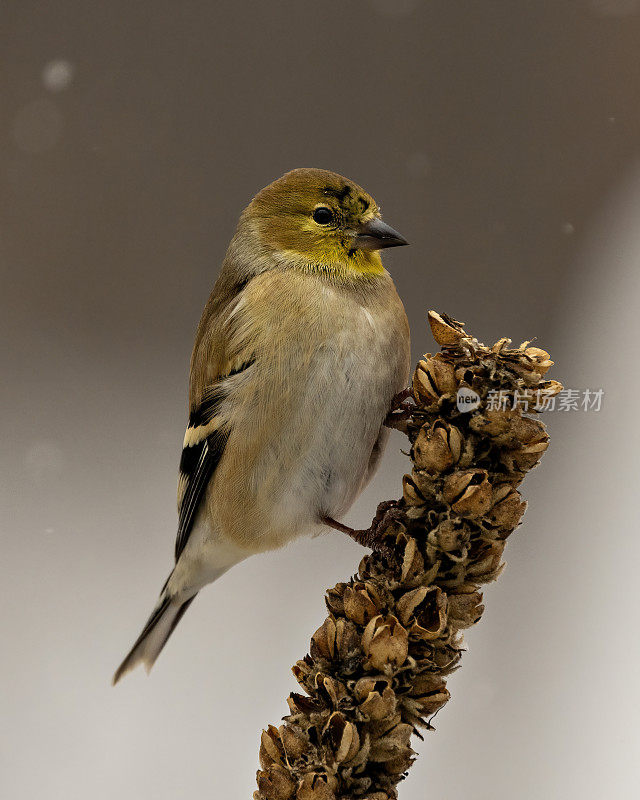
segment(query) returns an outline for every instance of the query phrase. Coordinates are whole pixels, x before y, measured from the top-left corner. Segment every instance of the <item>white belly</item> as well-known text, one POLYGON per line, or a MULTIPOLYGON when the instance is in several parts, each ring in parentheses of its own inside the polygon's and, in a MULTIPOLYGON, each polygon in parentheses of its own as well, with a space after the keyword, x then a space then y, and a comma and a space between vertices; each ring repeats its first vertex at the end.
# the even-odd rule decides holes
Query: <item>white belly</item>
MULTIPOLYGON (((281 493, 273 509, 274 520, 302 533, 318 524, 322 516, 341 517, 353 503, 368 479, 372 452, 382 447, 388 434, 382 427, 393 396, 403 385, 403 375, 398 381, 398 364, 381 362, 379 349, 372 338, 356 351, 336 347, 319 352, 311 367, 304 398, 296 426, 304 434, 293 437, 292 447, 284 441, 279 456, 281 483, 281 493)), ((398 358, 403 359, 405 354, 399 353, 398 358)))

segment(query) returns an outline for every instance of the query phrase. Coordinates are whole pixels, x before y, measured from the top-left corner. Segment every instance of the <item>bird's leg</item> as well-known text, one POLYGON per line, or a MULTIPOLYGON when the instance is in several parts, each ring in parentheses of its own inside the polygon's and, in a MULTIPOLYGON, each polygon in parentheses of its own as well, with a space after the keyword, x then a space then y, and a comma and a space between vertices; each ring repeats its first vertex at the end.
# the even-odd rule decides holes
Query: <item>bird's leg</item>
POLYGON ((413 392, 411 388, 407 388, 396 394, 392 399, 390 409, 384 421, 386 427, 396 428, 400 424, 409 419, 416 406, 412 403, 408 403, 409 398, 413 398, 413 392))
POLYGON ((388 556, 391 552, 390 548, 381 541, 382 532, 396 519, 397 513, 396 509, 398 501, 384 501, 378 505, 376 515, 369 528, 361 530, 354 529, 328 516, 322 517, 322 521, 327 525, 348 535, 358 543, 373 550, 388 556))

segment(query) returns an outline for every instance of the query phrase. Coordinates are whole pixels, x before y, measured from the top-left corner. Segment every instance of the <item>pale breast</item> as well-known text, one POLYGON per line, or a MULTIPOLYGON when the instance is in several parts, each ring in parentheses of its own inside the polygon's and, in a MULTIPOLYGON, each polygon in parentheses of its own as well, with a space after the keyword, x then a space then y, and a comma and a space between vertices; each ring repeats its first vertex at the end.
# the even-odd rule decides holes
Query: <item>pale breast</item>
POLYGON ((354 501, 367 475, 370 460, 393 396, 406 384, 409 361, 407 324, 404 309, 389 278, 377 291, 339 292, 327 285, 287 285, 292 300, 282 318, 262 320, 262 332, 271 338, 255 365, 260 373, 246 389, 222 463, 215 476, 215 502, 224 527, 232 538, 260 536, 264 550, 275 547, 296 536, 309 532, 323 515, 340 517, 354 501), (309 289, 319 292, 309 300, 309 289))

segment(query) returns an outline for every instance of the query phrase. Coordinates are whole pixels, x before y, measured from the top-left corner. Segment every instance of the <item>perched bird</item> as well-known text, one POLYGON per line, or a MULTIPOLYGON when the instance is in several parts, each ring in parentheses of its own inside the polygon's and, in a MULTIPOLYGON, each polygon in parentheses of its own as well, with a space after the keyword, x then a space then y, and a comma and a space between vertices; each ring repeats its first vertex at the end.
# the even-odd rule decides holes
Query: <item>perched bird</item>
POLYGON ((388 433, 383 424, 397 394, 406 386, 409 370, 409 328, 404 308, 378 251, 408 242, 380 218, 380 210, 371 196, 353 182, 330 171, 297 168, 260 191, 243 212, 198 327, 190 366, 189 417, 180 464, 178 488, 179 517, 174 567, 140 636, 114 675, 114 683, 140 662, 150 669, 173 630, 201 588, 250 555, 277 548, 302 535, 316 532, 327 525, 349 533, 363 544, 374 544, 370 531, 354 531, 339 521, 374 473, 388 433))

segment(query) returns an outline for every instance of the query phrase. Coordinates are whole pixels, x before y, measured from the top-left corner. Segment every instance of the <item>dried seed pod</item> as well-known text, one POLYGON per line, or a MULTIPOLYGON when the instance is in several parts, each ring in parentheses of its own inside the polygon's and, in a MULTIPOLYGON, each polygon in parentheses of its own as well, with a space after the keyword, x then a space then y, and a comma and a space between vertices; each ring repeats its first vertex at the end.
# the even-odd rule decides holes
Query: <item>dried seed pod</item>
POLYGON ((458 383, 455 376, 455 367, 440 354, 438 354, 427 359, 427 373, 432 385, 438 393, 438 396, 448 394, 455 393, 458 387, 458 383))
POLYGON ((475 585, 457 587, 455 592, 448 595, 448 608, 449 620, 459 628, 463 629, 471 626, 477 622, 481 616, 484 608, 481 603, 482 599, 482 593, 478 591, 475 585))
POLYGON ((260 764, 262 768, 266 770, 273 764, 284 764, 284 749, 280 737, 279 730, 272 725, 269 725, 268 729, 263 731, 261 735, 261 741, 259 754, 260 764))
POLYGON ((501 337, 491 348, 491 352, 499 354, 504 350, 511 344, 512 340, 506 337, 501 337))
POLYGON ((415 751, 411 750, 407 753, 386 761, 383 766, 386 773, 394 778, 396 781, 401 779, 403 775, 411 766, 414 760, 415 751))
MULTIPOLYGON (((470 421, 470 427, 480 434, 490 436, 494 444, 504 448, 521 450, 525 447, 541 444, 540 448, 534 447, 532 452, 544 452, 548 443, 548 437, 544 425, 537 420, 521 416, 518 410, 489 410, 482 414, 477 415, 470 421)), ((515 454, 507 451, 502 455, 510 460, 515 454)), ((527 469, 531 467, 523 467, 527 469)))
POLYGON ((503 569, 502 558, 505 542, 499 540, 492 543, 485 555, 468 566, 466 572, 468 577, 478 581, 478 583, 487 583, 493 581, 499 576, 503 569))
POLYGON ((464 494, 471 484, 473 478, 481 471, 484 478, 484 471, 472 470, 459 470, 448 476, 445 480, 443 491, 444 500, 448 503, 452 504, 464 494))
POLYGON ((542 399, 554 397, 561 392, 564 388, 562 384, 555 380, 550 380, 540 383, 536 388, 536 395, 542 399))
POLYGON ((463 328, 463 323, 460 323, 445 315, 441 315, 434 311, 429 311, 428 315, 428 319, 432 334, 436 342, 441 345, 448 345, 450 346, 458 344, 466 334, 463 328))
POLYGON ((512 451, 508 454, 511 461, 515 468, 523 472, 532 469, 539 461, 541 457, 548 447, 548 441, 546 440, 523 446, 517 450, 512 451))
POLYGON ((445 647, 439 647, 435 649, 432 655, 433 666, 444 676, 452 673, 457 667, 461 658, 462 648, 462 641, 461 639, 460 646, 457 650, 452 644, 445 647))
POLYGON ((421 713, 426 716, 430 716, 434 714, 442 708, 447 703, 450 698, 450 692, 445 687, 440 691, 414 698, 415 701, 419 706, 421 713))
POLYGON ((288 762, 294 761, 299 758, 308 751, 309 743, 299 728, 285 724, 279 727, 280 737, 285 755, 288 762))
POLYGON ((427 586, 422 586, 402 595, 397 602, 396 609, 399 619, 405 627, 412 618, 415 609, 425 598, 429 590, 427 586))
POLYGON ((295 783, 287 769, 276 764, 271 766, 268 770, 259 771, 257 774, 257 782, 260 795, 267 800, 289 800, 294 796, 295 790, 295 783))
POLYGON ((488 517, 492 524, 499 528, 504 529, 513 530, 519 523, 526 509, 526 502, 522 501, 519 492, 508 485, 500 486, 494 494, 494 498, 492 506, 488 514, 488 517))
POLYGON ((443 686, 441 690, 428 693, 422 695, 407 697, 403 698, 403 705, 405 714, 410 714, 415 724, 425 724, 422 718, 431 716, 437 712, 447 703, 450 698, 450 692, 443 686))
POLYGON ((360 748, 360 739, 356 725, 346 719, 346 717, 340 712, 336 711, 330 716, 323 733, 325 737, 329 737, 331 743, 333 747, 335 761, 340 762, 348 761, 356 755, 360 748))
POLYGON ((441 396, 454 394, 459 386, 455 374, 455 367, 440 354, 433 356, 426 354, 424 359, 419 362, 414 373, 412 388, 417 402, 423 404, 429 408, 436 406, 441 396))
POLYGON ((292 714, 299 714, 297 713, 307 714, 314 713, 322 710, 323 708, 322 702, 317 699, 305 696, 298 693, 292 692, 287 699, 287 703, 292 714))
POLYGON ((385 616, 379 615, 371 620, 366 627, 362 637, 362 647, 368 658, 368 662, 373 669, 384 670, 391 666, 401 666, 406 659, 408 652, 408 633, 394 615, 385 616))
POLYGON ((465 523, 460 520, 448 519, 443 520, 432 530, 428 536, 428 541, 433 545, 443 552, 450 553, 465 547, 469 540, 470 534, 469 530, 465 523))
POLYGON ((461 453, 463 441, 462 436, 458 428, 441 421, 437 421, 428 427, 423 425, 416 439, 413 449, 413 459, 417 467, 433 475, 444 472, 458 462, 461 453))
POLYGON ((343 683, 335 678, 319 672, 315 677, 315 685, 318 691, 319 696, 325 701, 328 706, 335 708, 339 702, 346 694, 346 689, 343 683))
POLYGON ((464 444, 464 439, 459 428, 451 424, 445 422, 441 420, 437 421, 432 424, 432 430, 436 432, 446 440, 452 455, 454 465, 460 458, 464 444))
MULTIPOLYGON (((511 421, 511 429, 513 436, 513 440, 516 446, 527 445, 544 441, 548 441, 548 436, 544 424, 536 419, 515 414, 511 421)), ((505 441, 504 444, 509 446, 510 442, 505 441)))
POLYGON ((440 675, 432 672, 423 672, 416 675, 413 679, 411 685, 411 697, 417 697, 444 692, 447 684, 440 675))
POLYGON ((323 657, 327 659, 332 659, 335 653, 336 625, 334 618, 330 616, 326 618, 323 624, 313 635, 311 641, 311 653, 312 657, 323 657))
POLYGON ((443 490, 443 496, 446 502, 450 503, 453 510, 462 516, 473 518, 481 517, 491 507, 492 489, 486 470, 469 469, 455 472, 445 478, 443 490))
POLYGON ((397 725, 402 722, 401 711, 397 709, 396 713, 390 715, 380 720, 370 721, 367 726, 367 729, 373 741, 384 736, 392 730, 397 725))
POLYGON ((300 660, 292 667, 292 671, 296 679, 303 689, 307 689, 310 684, 311 686, 313 672, 311 666, 304 660, 300 660))
POLYGON ((336 649, 337 657, 343 661, 360 652, 360 634, 355 624, 349 620, 341 618, 337 620, 336 627, 336 649))
POLYGON ((482 413, 474 414, 469 423, 469 427, 474 431, 484 436, 488 436, 496 439, 509 431, 512 419, 520 414, 508 409, 504 410, 500 409, 488 409, 482 413))
POLYGON ((342 615, 344 612, 344 606, 343 597, 347 584, 345 583, 338 583, 336 586, 326 592, 325 601, 328 611, 334 615, 342 615))
POLYGON ((417 506, 424 505, 425 499, 419 492, 411 476, 405 475, 403 478, 403 499, 408 506, 417 506))
POLYGON ((296 800, 335 800, 336 796, 331 784, 338 782, 330 780, 330 776, 325 773, 314 772, 305 774, 299 783, 296 794, 296 800))
POLYGON ((359 707, 363 715, 371 720, 379 720, 395 713, 396 709, 396 696, 392 688, 387 684, 383 689, 370 691, 367 696, 361 703, 359 707))
POLYGON ((407 629, 410 636, 425 640, 437 639, 445 629, 447 621, 447 595, 438 587, 428 587, 424 586, 407 593, 400 598, 397 604, 398 615, 402 623, 407 629))
POLYGON ((413 454, 414 462, 418 468, 423 469, 432 474, 443 472, 453 465, 453 457, 446 441, 443 437, 436 435, 426 427, 422 427, 414 444, 413 454))
POLYGON ((371 692, 376 691, 381 692, 390 685, 389 678, 383 675, 368 675, 359 679, 355 684, 353 688, 353 693, 357 700, 361 702, 366 699, 371 692))
POLYGON ((438 401, 439 395, 437 388, 433 385, 429 375, 427 361, 420 360, 415 370, 412 381, 412 387, 413 393, 418 403, 428 407, 435 405, 438 401))
POLYGON ((358 753, 360 749, 360 740, 356 726, 352 723, 347 723, 342 740, 339 747, 335 752, 335 759, 338 763, 343 762, 350 762, 358 753))
POLYGON ((370 751, 371 739, 369 734, 366 730, 364 733, 360 732, 360 748, 356 754, 350 759, 346 765, 348 769, 356 771, 356 768, 364 764, 368 761, 370 751))
POLYGON ((527 347, 524 351, 525 356, 531 359, 535 368, 535 371, 541 375, 545 374, 554 363, 550 358, 550 354, 541 348, 533 347, 527 347))
POLYGON ((412 726, 404 723, 397 723, 384 735, 372 740, 369 759, 374 762, 385 762, 400 757, 410 756, 413 752, 410 746, 410 738, 412 731, 412 726))
POLYGON ((431 502, 438 497, 441 487, 441 480, 440 476, 431 475, 424 470, 413 468, 411 475, 412 481, 419 496, 425 498, 424 503, 431 502))
POLYGON ((401 576, 401 581, 406 584, 409 584, 424 572, 424 561, 414 538, 406 539, 402 561, 401 576))
POLYGON ((358 582, 352 587, 347 587, 344 594, 344 612, 346 616, 355 622, 361 625, 366 625, 370 619, 378 614, 380 610, 379 599, 372 584, 367 584, 362 582, 358 582))

